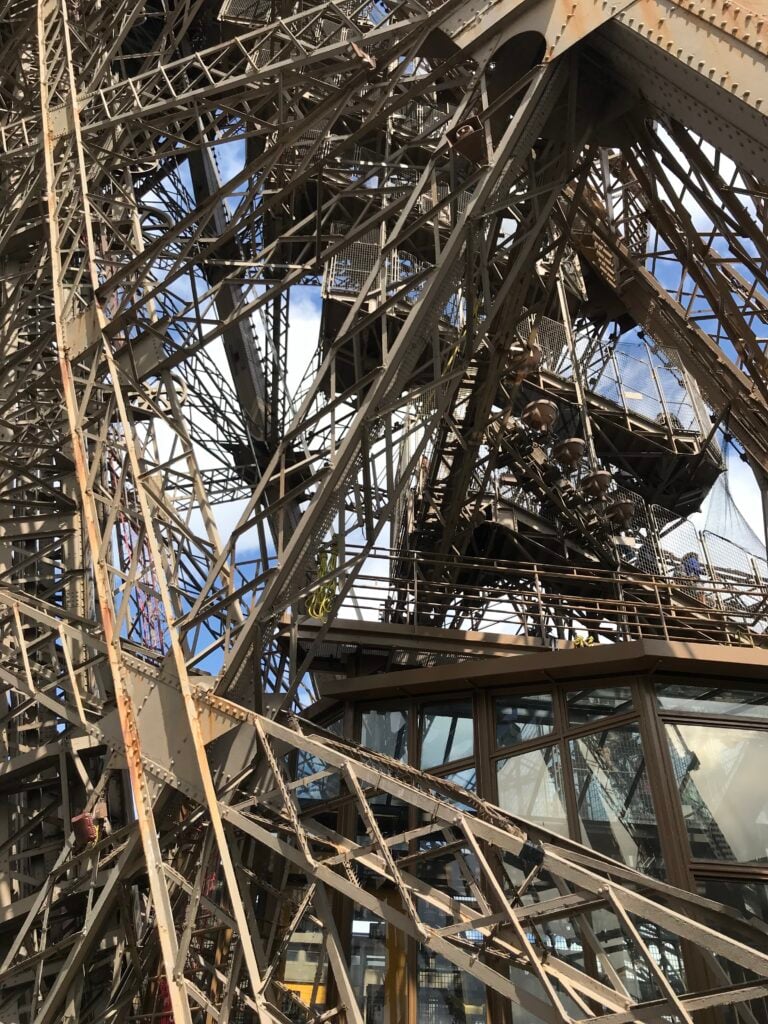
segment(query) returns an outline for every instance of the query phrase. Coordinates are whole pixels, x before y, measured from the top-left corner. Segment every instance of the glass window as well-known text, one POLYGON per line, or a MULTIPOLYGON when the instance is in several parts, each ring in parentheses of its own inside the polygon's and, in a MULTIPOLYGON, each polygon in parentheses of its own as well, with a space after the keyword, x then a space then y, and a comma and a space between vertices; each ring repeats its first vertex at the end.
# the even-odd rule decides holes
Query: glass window
POLYGON ((294 933, 285 954, 285 961, 283 969, 283 979, 286 986, 304 1005, 316 1011, 324 1011, 326 1001, 327 963, 324 953, 323 935, 319 927, 307 916, 294 933))
POLYGON ((366 1024, 384 1024, 384 998, 387 952, 385 923, 366 909, 355 907, 352 925, 350 975, 353 987, 366 1024))
MULTIPOLYGON (((698 883, 698 890, 702 895, 731 907, 741 916, 747 919, 752 926, 762 930, 764 934, 764 940, 758 943, 759 952, 768 953, 768 883, 757 881, 743 881, 712 879, 701 879, 698 883)), ((742 1005, 750 1012, 742 1017, 737 1014, 735 1006, 729 1008, 723 1007, 721 1012, 723 1024, 743 1024, 744 1019, 759 1024, 765 1024, 768 1020, 768 998, 759 998, 742 1005)), ((757 974, 722 957, 716 957, 717 962, 731 984, 747 983, 760 980, 757 974)), ((747 941, 751 945, 754 941, 754 931, 746 937, 740 921, 734 920, 733 924, 727 921, 721 924, 722 931, 743 942, 747 941)))
MULTIPOLYGON (((417 993, 417 1021, 429 1024, 484 1024, 486 999, 484 985, 432 951, 420 945, 418 949, 417 993)), ((466 872, 462 870, 454 851, 443 853, 439 852, 445 841, 435 842, 432 838, 419 841, 419 848, 426 856, 414 864, 413 870, 419 879, 449 896, 468 910, 476 912, 480 909, 471 888, 472 878, 478 876, 478 867, 472 851, 466 847, 460 851, 466 862, 466 872)), ((439 928, 451 923, 452 918, 427 900, 417 899, 419 914, 429 927, 439 928)), ((483 936, 478 930, 468 929, 460 935, 464 941, 479 946, 483 936)))
POLYGON ((560 752, 558 746, 549 746, 500 760, 497 764, 497 774, 499 805, 510 813, 567 836, 568 828, 560 752))
POLYGON ((324 729, 339 737, 343 737, 343 715, 341 715, 323 725, 324 729))
POLYGON ((644 872, 657 875, 661 873, 661 858, 658 831, 639 730, 636 724, 613 729, 607 729, 570 742, 570 752, 573 768, 578 812, 584 842, 596 850, 644 872))
POLYGON ((423 706, 420 718, 420 768, 427 769, 462 758, 471 756, 473 752, 473 711, 471 699, 423 706))
POLYGON ((340 783, 338 771, 335 767, 329 765, 318 757, 304 751, 298 751, 296 757, 296 779, 306 779, 306 783, 295 790, 295 795, 302 805, 314 802, 331 800, 338 796, 340 791, 340 783))
MULTIPOLYGON (((518 1002, 509 1002, 511 1024, 541 1024, 545 1020, 553 1020, 551 1001, 541 981, 532 972, 512 963, 508 968, 509 978, 516 988, 518 1002)), ((574 1020, 583 1016, 583 1006, 577 1005, 555 976, 550 975, 550 980, 567 1013, 574 1020)))
MULTIPOLYGON (((383 836, 392 836, 399 835, 408 829, 410 809, 408 804, 385 792, 379 792, 368 797, 368 801, 375 814, 378 826, 383 836)), ((370 837, 366 840, 367 830, 362 817, 358 817, 358 841, 363 842, 369 841, 370 837)), ((369 788, 365 785, 364 792, 369 788)), ((393 849, 400 849, 399 845, 393 849)))
POLYGON ((554 721, 553 698, 551 694, 539 694, 535 695, 511 695, 496 699, 496 743, 498 747, 506 747, 542 737, 552 733, 554 721))
MULTIPOLYGON (((473 765, 459 771, 443 774, 439 778, 455 784, 473 793, 477 791, 476 767, 473 765)), ((454 796, 449 796, 441 792, 439 794, 440 798, 449 801, 464 810, 474 810, 473 806, 454 796)))
POLYGON ((458 785, 471 792, 476 792, 477 788, 476 773, 476 768, 473 765, 460 771, 447 774, 441 777, 458 785))
POLYGON ((370 710, 363 713, 362 718, 361 741, 363 745, 395 759, 406 761, 408 757, 408 722, 407 713, 399 710, 370 710))
MULTIPOLYGON (((479 868, 472 850, 466 847, 457 852, 444 836, 436 834, 419 840, 419 851, 425 855, 413 864, 411 871, 422 881, 449 896, 455 904, 459 904, 468 911, 477 913, 480 909, 472 888, 474 880, 480 876, 479 868), (463 866, 457 857, 465 861, 463 866)), ((452 923, 454 918, 429 900, 417 897, 417 905, 421 918, 429 927, 440 928, 452 923)), ((483 938, 482 933, 470 926, 460 934, 464 941, 480 944, 483 938)))
POLYGON ((610 687, 584 689, 568 692, 566 696, 568 708, 568 718, 571 725, 583 724, 600 718, 629 711, 632 707, 632 693, 630 685, 610 687))
POLYGON ((768 733, 755 730, 682 724, 666 726, 673 767, 693 856, 708 859, 768 863, 768 787, 765 783, 768 766, 768 733))
MULTIPOLYGON (((762 948, 764 952, 768 952, 768 882, 756 881, 728 880, 707 878, 698 880, 697 887, 700 894, 710 899, 733 908, 746 919, 752 919, 751 923, 761 929, 765 934, 765 941, 762 948)), ((737 930, 734 937, 740 938, 737 930)))
MULTIPOLYGON (((562 895, 547 871, 542 868, 536 876, 531 880, 518 901, 525 907, 555 899, 562 895)), ((509 883, 508 888, 516 892, 532 870, 529 862, 516 855, 505 850, 500 856, 505 876, 509 883)))
POLYGON ((768 719, 768 689, 745 689, 707 685, 666 684, 658 686, 656 690, 658 703, 664 709, 708 714, 720 716, 749 717, 768 719))
MULTIPOLYGON (((635 943, 626 932, 623 925, 610 907, 601 907, 590 913, 590 923, 593 930, 599 937, 608 959, 632 998, 640 1003, 662 998, 663 994, 658 982, 648 963, 635 943)), ((686 991, 685 969, 680 938, 650 921, 633 915, 633 920, 651 955, 670 981, 674 990, 680 994, 686 991)), ((597 969, 600 980, 610 985, 610 979, 604 965, 598 962, 597 969)), ((680 1024, 677 1016, 666 1015, 656 1018, 669 1024, 680 1024)))
POLYGON ((482 1024, 486 1019, 486 999, 485 986, 477 979, 462 971, 439 955, 420 945, 418 952, 417 997, 417 1021, 432 1024, 482 1024))
MULTIPOLYGON (((567 962, 577 969, 583 971, 587 970, 581 936, 576 916, 565 916, 557 918, 552 914, 550 901, 563 895, 548 873, 542 868, 535 878, 530 879, 520 898, 520 903, 527 908, 534 908, 538 904, 550 904, 542 918, 534 912, 525 924, 530 938, 536 937, 547 949, 551 966, 555 957, 567 962)), ((505 851, 502 857, 503 869, 512 891, 517 891, 531 872, 531 863, 505 851)), ((515 976, 515 983, 521 985, 523 989, 543 1000, 546 1006, 547 997, 538 980, 522 971, 515 976)), ((541 1024, 540 1016, 513 1005, 512 1024, 541 1024)), ((575 1020, 583 1017, 583 1009, 575 1005, 561 987, 556 984, 556 989, 575 1020)))
MULTIPOLYGON (((423 859, 415 860, 410 870, 421 880, 449 895, 454 901, 470 906, 473 910, 478 911, 477 901, 472 891, 472 883, 479 875, 479 868, 473 851, 468 847, 462 847, 459 854, 465 863, 467 871, 463 870, 452 842, 447 841, 444 833, 436 829, 435 833, 419 839, 418 844, 419 852, 424 854, 423 859)), ((418 903, 423 919, 432 926, 439 927, 449 923, 450 918, 443 909, 426 900, 418 898, 418 903)))

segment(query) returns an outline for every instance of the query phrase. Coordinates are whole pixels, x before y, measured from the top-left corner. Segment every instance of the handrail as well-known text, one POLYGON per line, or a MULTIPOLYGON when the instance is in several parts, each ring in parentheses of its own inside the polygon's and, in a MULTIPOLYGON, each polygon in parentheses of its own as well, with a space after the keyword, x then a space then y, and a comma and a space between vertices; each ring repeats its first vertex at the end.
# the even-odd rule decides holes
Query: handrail
POLYGON ((518 635, 541 640, 567 640, 590 635, 605 642, 649 638, 768 646, 768 583, 745 579, 724 580, 685 575, 682 569, 674 575, 627 570, 609 570, 590 565, 550 565, 477 558, 463 560, 457 582, 454 564, 425 553, 379 548, 370 553, 371 560, 388 559, 392 576, 383 579, 375 566, 367 570, 365 562, 347 598, 335 614, 343 616, 351 610, 362 619, 414 625, 465 628, 518 635))

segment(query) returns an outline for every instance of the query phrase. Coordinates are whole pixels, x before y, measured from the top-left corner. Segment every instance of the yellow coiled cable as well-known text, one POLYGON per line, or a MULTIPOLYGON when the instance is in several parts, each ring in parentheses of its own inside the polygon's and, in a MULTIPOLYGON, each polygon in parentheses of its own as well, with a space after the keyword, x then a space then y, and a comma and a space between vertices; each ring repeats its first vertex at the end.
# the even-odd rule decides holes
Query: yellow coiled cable
MULTIPOLYGON (((331 610, 333 600, 336 595, 336 579, 334 578, 319 585, 308 597, 306 603, 306 609, 309 616, 315 619, 326 619, 331 610)), ((317 578, 321 579, 335 571, 337 567, 337 542, 335 536, 329 550, 321 551, 318 555, 317 564, 317 578)))

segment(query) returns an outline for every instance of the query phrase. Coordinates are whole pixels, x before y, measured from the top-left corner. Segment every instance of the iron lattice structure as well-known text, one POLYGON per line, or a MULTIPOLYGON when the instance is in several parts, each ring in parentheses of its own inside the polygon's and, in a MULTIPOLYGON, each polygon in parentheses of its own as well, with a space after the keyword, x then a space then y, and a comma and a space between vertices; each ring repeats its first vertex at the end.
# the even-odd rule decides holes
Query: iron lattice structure
POLYGON ((292 716, 356 641, 349 610, 375 621, 390 666, 404 658, 403 627, 430 631, 411 660, 448 658, 455 630, 504 620, 522 645, 571 645, 580 638, 665 637, 760 645, 766 597, 762 553, 687 524, 723 468, 716 428, 725 423, 758 474, 768 473, 768 376, 762 332, 766 317, 766 31, 758 0, 514 3, 225 0, 6 0, 0 5, 1 577, 0 1020, 8 1023, 362 1020, 350 975, 346 908, 356 904, 482 982, 493 1006, 520 1006, 539 1021, 686 1021, 749 1001, 768 994, 768 960, 755 933, 710 902, 645 876, 292 716), (312 287, 323 303, 305 377, 290 387, 289 295, 312 287), (616 971, 589 919, 597 906, 612 914, 658 997, 642 1000, 616 971), (317 976, 328 997, 323 1011, 284 985, 282 966, 297 932, 319 934, 317 976), (581 962, 546 944, 542 924, 567 917, 588 954, 581 962), (423 851, 449 859, 463 891, 448 896, 419 873, 423 851), (691 956, 684 985, 648 942, 662 933, 680 937, 691 956), (376 813, 382 799, 411 807, 410 831, 385 835, 376 813), (219 508, 241 498, 236 526, 221 535, 219 508), (544 874, 560 894, 544 904, 528 897, 544 874), (693 549, 706 571, 678 571, 693 549))

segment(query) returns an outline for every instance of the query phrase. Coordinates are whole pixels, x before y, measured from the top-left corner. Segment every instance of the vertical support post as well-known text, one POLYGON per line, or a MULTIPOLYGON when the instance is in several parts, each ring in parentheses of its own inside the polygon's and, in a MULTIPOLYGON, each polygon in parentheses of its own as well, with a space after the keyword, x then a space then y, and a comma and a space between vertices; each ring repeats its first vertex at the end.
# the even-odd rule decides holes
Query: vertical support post
MULTIPOLYGON (((173 971, 178 950, 171 904, 152 807, 154 794, 142 764, 137 718, 122 660, 110 583, 102 555, 98 513, 88 469, 87 444, 71 359, 71 339, 79 327, 86 332, 92 316, 92 297, 98 287, 93 232, 85 201, 87 177, 80 133, 76 86, 65 2, 61 0, 38 0, 37 15, 41 109, 56 340, 63 395, 84 524, 92 559, 95 589, 123 738, 157 922, 158 936, 176 1024, 193 1024, 184 986, 178 984, 173 971), (67 130, 61 132, 62 109, 67 121, 67 130)), ((67 967, 76 972, 76 964, 68 962, 41 1007, 37 1024, 52 1024, 58 1014, 58 1001, 66 992, 67 967)))
POLYGON ((590 465, 593 470, 598 469, 598 463, 592 430, 591 421, 586 402, 586 391, 584 383, 582 368, 577 355, 575 339, 567 301, 567 296, 562 266, 559 266, 556 273, 556 284, 561 314, 565 331, 573 373, 574 388, 590 465))
MULTIPOLYGON (((408 967, 408 938, 404 932, 388 923, 386 927, 386 968, 384 990, 384 1024, 409 1024, 408 1017, 409 972, 408 967)), ((402 912, 403 908, 399 892, 395 886, 391 886, 384 892, 380 893, 389 904, 402 912)))

